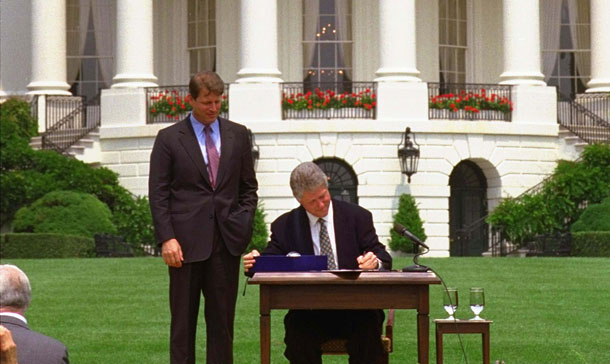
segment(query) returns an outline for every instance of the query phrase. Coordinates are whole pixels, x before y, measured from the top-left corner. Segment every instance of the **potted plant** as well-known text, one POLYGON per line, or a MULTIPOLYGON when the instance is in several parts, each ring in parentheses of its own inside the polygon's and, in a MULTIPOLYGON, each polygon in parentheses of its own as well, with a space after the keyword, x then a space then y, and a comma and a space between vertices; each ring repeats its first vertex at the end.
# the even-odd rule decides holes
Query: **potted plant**
MULTIPOLYGON (((308 91, 305 93, 283 93, 282 106, 283 110, 303 111, 306 117, 308 112, 313 112, 319 110, 329 110, 329 111, 348 108, 355 108, 372 112, 376 105, 376 96, 369 88, 358 93, 353 93, 346 92, 338 94, 331 90, 327 90, 323 91, 317 88, 313 91, 308 91)), ((300 114, 291 112, 289 115, 298 115, 300 114)))
MULTIPOLYGON (((192 110, 190 103, 186 100, 186 96, 181 96, 177 90, 169 90, 165 90, 160 92, 156 95, 151 96, 151 101, 152 103, 149 108, 149 112, 153 118, 158 116, 163 115, 170 119, 178 120, 186 116, 185 114, 192 110)), ((227 95, 222 95, 220 113, 222 114, 228 112, 228 99, 227 95)))
MULTIPOLYGON (((450 118, 454 118, 451 114, 455 113, 458 116, 469 118, 468 115, 473 116, 482 113, 492 119, 499 119, 493 114, 500 112, 502 118, 513 110, 513 104, 507 97, 501 96, 494 93, 488 93, 483 87, 479 92, 475 92, 462 90, 457 94, 451 93, 443 94, 430 97, 429 102, 429 108, 433 110, 446 110, 450 113, 448 115, 446 111, 442 111, 438 114, 450 118)), ((483 119, 486 117, 479 117, 476 119, 483 119)))

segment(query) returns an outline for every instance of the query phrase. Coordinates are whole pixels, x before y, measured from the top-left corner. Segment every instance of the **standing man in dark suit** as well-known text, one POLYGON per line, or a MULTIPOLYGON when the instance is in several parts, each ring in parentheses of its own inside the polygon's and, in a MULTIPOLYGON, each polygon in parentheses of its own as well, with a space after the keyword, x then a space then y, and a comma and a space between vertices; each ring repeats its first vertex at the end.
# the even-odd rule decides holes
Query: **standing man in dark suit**
POLYGON ((24 316, 31 300, 31 287, 27 275, 15 265, 0 265, 0 324, 10 331, 17 350, 18 363, 23 364, 69 364, 67 348, 57 340, 34 331, 30 329, 24 316))
MULTIPOLYGON (((271 225, 271 240, 261 254, 282 255, 292 251, 308 255, 327 255, 329 269, 363 269, 368 270, 391 269, 391 257, 379 241, 374 227, 371 213, 362 207, 342 201, 331 200, 326 175, 315 163, 305 162, 295 168, 290 177, 290 185, 294 196, 301 206, 277 218, 271 225)), ((284 319, 285 327, 286 358, 293 364, 321 364, 321 345, 330 338, 346 338, 350 364, 374 364, 382 353, 381 334, 384 317, 382 310, 290 310, 284 319)), ((255 263, 255 257, 261 255, 255 250, 243 256, 244 270, 248 271, 255 263)))
POLYGON ((233 364, 233 342, 235 306, 237 297, 240 256, 251 239, 253 218, 257 202, 257 186, 248 131, 244 126, 219 117, 224 84, 215 72, 203 72, 191 77, 187 99, 193 110, 187 118, 159 132, 154 143, 150 161, 149 196, 156 236, 161 248, 164 261, 169 266, 171 323, 170 336, 171 364, 195 363, 195 337, 201 293, 204 297, 207 340, 206 353, 208 364, 233 364))

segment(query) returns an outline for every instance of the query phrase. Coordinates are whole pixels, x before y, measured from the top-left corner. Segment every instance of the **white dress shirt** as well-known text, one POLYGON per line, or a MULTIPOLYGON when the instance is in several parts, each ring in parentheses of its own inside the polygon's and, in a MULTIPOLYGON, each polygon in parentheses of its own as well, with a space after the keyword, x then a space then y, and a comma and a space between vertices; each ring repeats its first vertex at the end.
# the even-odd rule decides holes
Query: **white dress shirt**
MULTIPOLYGON (((337 256, 337 251, 334 226, 333 211, 332 200, 331 200, 327 216, 321 218, 326 222, 326 225, 336 265, 339 267, 339 264, 337 256)), ((320 240, 319 236, 320 230, 319 218, 313 215, 306 211, 309 221, 310 229, 313 242, 314 246, 314 255, 321 255, 320 240)))

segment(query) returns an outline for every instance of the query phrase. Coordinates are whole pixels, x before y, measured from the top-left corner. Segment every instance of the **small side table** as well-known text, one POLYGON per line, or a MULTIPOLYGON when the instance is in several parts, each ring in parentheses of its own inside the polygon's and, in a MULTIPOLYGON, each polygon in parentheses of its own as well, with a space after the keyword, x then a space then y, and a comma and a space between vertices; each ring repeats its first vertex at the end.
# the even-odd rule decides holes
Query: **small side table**
POLYGON ((443 334, 482 334, 482 346, 483 364, 490 364, 490 334, 489 325, 494 321, 484 320, 446 320, 439 319, 434 320, 436 325, 436 354, 437 364, 443 364, 443 345, 442 341, 443 334))

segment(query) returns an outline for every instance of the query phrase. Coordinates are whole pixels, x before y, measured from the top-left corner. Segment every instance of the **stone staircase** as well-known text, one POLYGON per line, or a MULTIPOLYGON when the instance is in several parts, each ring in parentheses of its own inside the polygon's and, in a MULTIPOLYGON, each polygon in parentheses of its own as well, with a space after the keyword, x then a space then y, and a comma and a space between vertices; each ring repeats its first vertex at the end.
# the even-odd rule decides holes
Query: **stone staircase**
MULTIPOLYGON (((99 128, 95 128, 73 145, 67 149, 64 153, 66 155, 82 161, 88 164, 95 165, 99 165, 101 161, 100 138, 99 128)), ((34 149, 42 149, 42 136, 35 136, 30 142, 30 146, 34 149)), ((55 133, 61 137, 62 131, 58 131, 55 133)))

